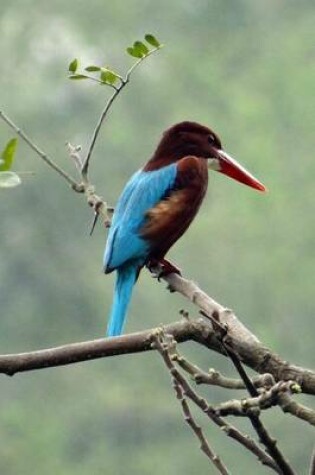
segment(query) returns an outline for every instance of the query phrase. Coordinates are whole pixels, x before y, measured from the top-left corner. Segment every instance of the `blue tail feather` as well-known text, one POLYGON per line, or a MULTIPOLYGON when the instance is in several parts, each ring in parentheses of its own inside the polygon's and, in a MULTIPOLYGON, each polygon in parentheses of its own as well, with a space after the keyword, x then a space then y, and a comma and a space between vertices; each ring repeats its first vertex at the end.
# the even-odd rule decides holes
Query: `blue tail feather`
POLYGON ((107 336, 117 336, 121 334, 123 329, 129 303, 131 298, 133 287, 137 278, 138 266, 134 264, 124 265, 117 269, 117 274, 114 294, 114 298, 107 330, 107 336))

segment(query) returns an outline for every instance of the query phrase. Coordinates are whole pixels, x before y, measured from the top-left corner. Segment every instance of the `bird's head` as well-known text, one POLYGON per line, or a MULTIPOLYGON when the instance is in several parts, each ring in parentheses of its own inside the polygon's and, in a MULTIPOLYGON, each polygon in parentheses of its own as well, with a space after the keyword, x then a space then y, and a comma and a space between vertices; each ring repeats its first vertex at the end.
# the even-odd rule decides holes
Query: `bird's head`
POLYGON ((209 128, 194 122, 185 121, 177 124, 171 127, 165 131, 159 144, 153 156, 146 167, 146 170, 155 169, 177 161, 187 156, 193 156, 208 160, 208 168, 224 174, 240 182, 260 191, 266 191, 265 186, 261 183, 235 160, 224 151, 220 140, 216 133, 209 128))

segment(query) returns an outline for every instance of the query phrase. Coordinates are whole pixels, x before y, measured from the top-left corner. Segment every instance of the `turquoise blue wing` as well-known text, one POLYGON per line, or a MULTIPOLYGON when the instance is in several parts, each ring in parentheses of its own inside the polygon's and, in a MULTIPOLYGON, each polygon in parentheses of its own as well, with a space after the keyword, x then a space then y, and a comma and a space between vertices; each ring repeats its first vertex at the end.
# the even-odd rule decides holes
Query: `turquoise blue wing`
POLYGON ((139 232, 145 221, 147 211, 153 207, 162 199, 167 195, 174 185, 177 173, 177 169, 176 164, 172 164, 157 170, 147 172, 140 170, 133 175, 125 187, 117 203, 113 217, 109 233, 105 250, 103 263, 105 272, 109 272, 121 266, 130 261, 137 261, 140 266, 144 263, 150 251, 149 242, 140 237, 139 232))

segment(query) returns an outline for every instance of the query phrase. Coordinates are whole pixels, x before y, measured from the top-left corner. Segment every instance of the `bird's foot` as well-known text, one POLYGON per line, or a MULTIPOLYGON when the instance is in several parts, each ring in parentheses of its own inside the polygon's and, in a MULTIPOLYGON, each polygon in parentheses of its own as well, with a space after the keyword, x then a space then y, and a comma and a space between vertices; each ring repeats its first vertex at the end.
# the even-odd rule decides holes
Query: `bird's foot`
POLYGON ((172 273, 175 273, 181 276, 181 271, 179 268, 169 261, 165 259, 161 259, 159 262, 159 263, 162 268, 163 276, 166 276, 172 273))
POLYGON ((169 261, 163 258, 164 259, 151 259, 147 264, 148 269, 154 274, 153 277, 158 279, 160 282, 160 279, 170 274, 175 273, 181 276, 181 270, 169 261))

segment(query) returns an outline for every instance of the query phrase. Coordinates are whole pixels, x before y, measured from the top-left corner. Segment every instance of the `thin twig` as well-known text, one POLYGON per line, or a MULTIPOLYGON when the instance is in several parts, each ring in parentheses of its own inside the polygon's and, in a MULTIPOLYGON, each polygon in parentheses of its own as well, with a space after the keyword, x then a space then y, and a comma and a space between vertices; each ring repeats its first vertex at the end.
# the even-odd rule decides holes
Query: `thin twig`
POLYGON ((209 315, 201 309, 200 313, 211 321, 215 331, 218 339, 222 346, 224 350, 233 363, 236 369, 244 383, 245 386, 249 393, 253 397, 258 396, 258 392, 256 388, 247 374, 243 368, 239 357, 233 348, 229 346, 227 341, 228 337, 228 326, 221 324, 220 320, 220 316, 219 312, 215 311, 210 315, 209 315))
POLYGON ((248 415, 250 421, 258 436, 260 441, 266 448, 268 452, 272 457, 275 461, 279 467, 283 475, 295 475, 295 472, 289 464, 282 453, 278 448, 276 439, 272 438, 264 425, 261 420, 258 414, 253 412, 249 412, 248 415))
POLYGON ((262 392, 259 396, 241 399, 242 400, 235 399, 223 402, 216 406, 215 409, 218 414, 222 416, 232 415, 237 416, 248 416, 248 411, 254 408, 257 408, 261 410, 265 410, 277 405, 279 405, 279 397, 283 394, 289 395, 300 392, 299 386, 295 382, 289 381, 287 382, 278 382, 270 389, 262 392))
POLYGON ((44 152, 27 136, 25 132, 15 125, 13 121, 2 111, 0 109, 0 116, 7 124, 11 128, 15 131, 18 136, 20 136, 23 141, 28 144, 29 147, 51 168, 55 171, 67 181, 72 187, 75 191, 79 191, 77 182, 66 172, 58 165, 44 152))
POLYGON ((180 401, 185 421, 191 428, 199 440, 200 442, 200 448, 215 466, 221 474, 230 475, 225 465, 221 460, 214 452, 210 446, 209 443, 205 437, 201 428, 196 422, 191 413, 185 394, 185 390, 176 377, 176 373, 175 368, 168 350, 168 345, 164 343, 160 335, 157 331, 154 336, 153 347, 159 352, 163 359, 165 364, 170 372, 177 398, 180 401))
POLYGON ((225 465, 219 457, 214 453, 209 444, 203 433, 202 428, 198 425, 193 417, 188 404, 187 400, 184 395, 183 390, 181 386, 175 378, 173 378, 173 384, 178 400, 180 401, 185 422, 190 426, 193 431, 200 442, 200 448, 214 465, 215 465, 218 470, 218 472, 224 475, 229 475, 230 472, 227 469, 225 465))
POLYGON ((79 152, 81 151, 81 146, 75 146, 73 145, 69 142, 66 143, 67 150, 69 154, 70 159, 73 161, 78 171, 81 173, 82 165, 82 158, 79 152))
MULTIPOLYGON (((228 389, 241 389, 239 390, 245 389, 245 385, 242 379, 230 378, 223 375, 218 371, 212 368, 209 369, 208 372, 204 371, 196 365, 189 362, 186 358, 181 355, 174 355, 179 366, 189 374, 197 385, 205 384, 219 386, 228 389)), ((268 388, 272 387, 275 383, 273 376, 268 373, 254 377, 252 381, 256 388, 268 388)))
MULTIPOLYGON (((275 403, 281 408, 284 413, 289 413, 312 425, 315 425, 315 411, 308 407, 298 403, 291 398, 288 392, 278 391, 280 384, 282 389, 290 385, 294 384, 294 392, 300 392, 301 388, 296 382, 288 381, 281 381, 276 383, 274 378, 271 374, 267 373, 252 378, 252 382, 257 389, 258 387, 263 401, 269 391, 277 391, 277 397, 275 403)), ((200 367, 190 362, 176 351, 172 356, 172 359, 185 371, 189 374, 197 385, 204 384, 214 385, 229 389, 245 389, 245 384, 241 379, 229 378, 224 376, 218 371, 212 368, 207 372, 203 371, 200 367)), ((242 403, 242 409, 244 409, 243 399, 238 403, 242 403)), ((268 407, 259 407, 265 409, 268 407)))
POLYGON ((87 182, 88 171, 90 159, 96 142, 98 136, 103 122, 109 111, 114 101, 119 94, 123 89, 127 83, 122 83, 120 87, 114 91, 112 95, 107 102, 100 116, 96 126, 93 132, 91 142, 85 159, 83 164, 81 173, 82 173, 83 182, 87 182))
POLYGON ((154 54, 164 46, 165 45, 161 44, 160 45, 156 47, 151 50, 144 56, 143 56, 130 67, 126 74, 125 79, 122 79, 121 77, 122 82, 129 82, 131 75, 134 71, 137 67, 138 68, 141 63, 147 58, 153 54, 154 54))
POLYGON ((295 401, 287 394, 283 393, 284 394, 279 394, 278 403, 284 413, 289 413, 294 416, 314 426, 315 426, 315 411, 310 408, 295 401))
POLYGON ((134 63, 131 67, 127 72, 125 78, 120 78, 120 84, 118 87, 114 87, 114 91, 112 95, 108 100, 99 118, 95 128, 93 132, 92 137, 88 151, 82 167, 82 178, 84 183, 88 182, 87 181, 88 172, 90 160, 95 146, 96 141, 103 123, 113 103, 117 97, 126 86, 130 80, 131 75, 134 71, 142 62, 144 60, 157 51, 163 46, 161 44, 159 47, 155 48, 150 51, 144 56, 134 63))
MULTIPOLYGON (((244 383, 249 393, 253 397, 257 397, 259 394, 257 390, 251 381, 244 368, 239 357, 232 347, 227 343, 228 333, 228 325, 222 325, 219 318, 219 314, 216 310, 210 315, 206 314, 206 312, 201 311, 202 314, 211 321, 217 334, 219 340, 227 354, 230 358, 244 383)), ((295 475, 294 471, 277 446, 277 441, 271 437, 269 433, 259 417, 259 412, 255 411, 248 411, 248 417, 261 442, 266 448, 268 452, 272 457, 284 475, 295 475)))

